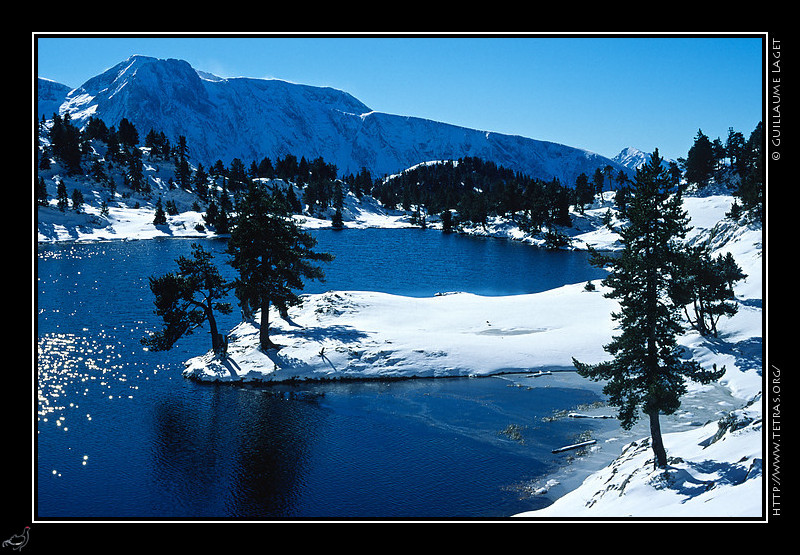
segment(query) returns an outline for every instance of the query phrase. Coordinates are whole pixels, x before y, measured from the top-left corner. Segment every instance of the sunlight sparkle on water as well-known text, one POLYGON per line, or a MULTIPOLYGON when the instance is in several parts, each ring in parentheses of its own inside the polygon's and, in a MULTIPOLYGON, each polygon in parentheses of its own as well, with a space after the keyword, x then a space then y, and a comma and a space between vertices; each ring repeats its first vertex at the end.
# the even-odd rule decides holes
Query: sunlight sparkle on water
MULTIPOLYGON (((98 391, 106 398, 133 398, 128 392, 115 392, 117 388, 134 389, 138 387, 128 383, 128 377, 122 372, 123 366, 119 364, 120 356, 115 345, 99 341, 90 337, 72 334, 55 333, 42 335, 38 340, 37 394, 39 420, 44 423, 54 423, 59 428, 67 432, 65 412, 69 409, 78 409, 80 404, 69 398, 74 395, 86 397, 98 391)), ((92 421, 90 414, 85 414, 86 421, 92 421)))

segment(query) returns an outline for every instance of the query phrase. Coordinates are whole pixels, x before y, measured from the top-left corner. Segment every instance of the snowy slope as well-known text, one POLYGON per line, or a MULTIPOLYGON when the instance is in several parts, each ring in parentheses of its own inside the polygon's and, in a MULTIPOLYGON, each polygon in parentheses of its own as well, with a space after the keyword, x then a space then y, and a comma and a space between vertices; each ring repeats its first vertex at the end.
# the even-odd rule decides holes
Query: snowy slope
MULTIPOLYGON (((265 353, 256 348, 254 327, 246 321, 230 332, 229 358, 223 362, 207 353, 187 362, 186 377, 212 380, 473 375, 571 366, 571 356, 590 363, 606 356, 602 348, 614 332, 609 316, 615 306, 598 291, 586 292, 581 283, 534 295, 492 298, 458 294, 416 299, 366 292, 332 292, 307 297, 305 305, 292 311, 289 323, 274 315, 275 340, 286 347, 265 353)), ((683 518, 760 516, 763 483, 762 422, 763 279, 762 228, 725 219, 733 199, 725 193, 683 196, 693 228, 689 241, 707 241, 717 253, 731 252, 748 277, 736 286, 739 313, 720 322, 720 337, 710 340, 688 330, 679 341, 703 366, 726 366, 726 373, 718 386, 692 386, 677 416, 664 422, 670 466, 667 471, 652 471, 646 426, 600 438, 595 447, 566 467, 564 474, 531 486, 540 495, 559 497, 548 509, 518 515, 524 517, 571 517, 666 516, 683 518)), ((212 114, 227 102, 246 106, 261 93, 275 99, 277 87, 284 87, 284 101, 296 109, 263 114, 264 121, 281 117, 280 126, 291 126, 295 146, 305 142, 304 125, 320 126, 332 141, 351 124, 362 141, 356 150, 336 143, 340 153, 356 153, 378 165, 432 152, 431 148, 480 140, 470 131, 427 121, 372 113, 350 96, 333 90, 299 89, 281 82, 259 82, 259 94, 249 81, 202 78, 184 62, 138 66, 139 60, 131 60, 71 93, 47 83, 50 93, 39 97, 41 110, 57 105, 60 94, 67 93, 69 109, 85 116, 103 110, 113 114, 120 99, 146 113, 179 114, 188 127, 218 138, 217 147, 236 138, 219 130, 234 125, 242 115, 226 109, 213 126, 191 114, 212 114), (151 96, 152 88, 137 89, 129 73, 160 84, 161 93, 151 96), (370 145, 390 140, 405 147, 379 149, 381 159, 370 145), (192 86, 175 86, 175 75, 183 75, 192 86), (432 145, 408 143, 424 134, 432 145)), ((53 197, 55 180, 64 179, 69 191, 80 188, 88 202, 81 213, 61 212, 53 205, 36 209, 39 241, 124 239, 164 236, 208 236, 200 214, 191 210, 193 195, 167 186, 174 170, 146 158, 145 172, 155 192, 148 197, 114 197, 107 216, 100 213, 99 204, 109 193, 97 183, 64 175, 57 166, 41 172, 53 197), (175 201, 181 213, 169 217, 167 226, 153 226, 153 205, 158 196, 175 201)), ((611 229, 601 224, 602 216, 614 207, 609 193, 581 214, 573 213, 572 248, 619 248, 614 228, 622 223, 612 216, 611 229)), ((348 194, 344 213, 347 227, 395 227, 408 225, 408 214, 387 210, 368 196, 360 200, 348 194)), ((524 234, 511 223, 496 218, 487 227, 464 230, 538 244, 541 239, 524 234)), ((535 143, 541 169, 548 167, 545 159, 568 158, 562 146, 535 143)), ((330 226, 329 220, 304 219, 306 227, 330 226)), ((524 156, 529 140, 519 138, 517 155, 524 156)), ((477 131, 489 146, 494 135, 477 131)), ((579 168, 580 155, 564 167, 579 168)), ((502 151, 513 151, 512 143, 503 143, 502 151)), ((445 159, 441 151, 430 159, 445 159)))
POLYGON ((421 162, 475 156, 547 181, 555 177, 565 184, 572 184, 580 172, 592 175, 596 167, 623 168, 615 162, 591 152, 549 142, 470 129, 419 118, 375 112, 347 93, 335 89, 294 84, 278 80, 239 78, 223 79, 197 71, 184 61, 133 56, 65 95, 60 113, 69 111, 78 125, 91 116, 102 118, 110 127, 126 117, 143 136, 151 129, 162 131, 174 142, 180 134, 186 137, 194 164, 203 163, 206 167, 220 159, 226 164, 237 157, 247 164, 268 157, 273 160, 291 154, 311 160, 320 157, 337 166, 341 175, 358 172, 365 166, 375 177, 395 173, 421 162))
POLYGON ((47 79, 39 78, 37 86, 37 115, 39 121, 43 115, 46 119, 50 119, 54 113, 59 114, 60 108, 71 89, 65 85, 47 79))
MULTIPOLYGON (((609 464, 586 475, 570 468, 549 484, 540 486, 544 494, 561 480, 571 484, 568 492, 545 509, 516 515, 528 518, 594 517, 599 518, 639 517, 702 518, 746 518, 763 516, 764 474, 762 389, 763 385, 763 283, 762 232, 761 226, 737 225, 724 217, 732 198, 726 195, 684 196, 684 205, 694 226, 690 241, 703 241, 712 246, 714 254, 731 253, 748 277, 734 288, 740 311, 733 317, 722 320, 719 337, 709 340, 690 330, 679 341, 705 368, 715 364, 726 367, 726 373, 718 384, 732 397, 720 396, 713 386, 692 386, 675 418, 661 418, 669 465, 666 471, 653 469, 647 424, 642 421, 628 433, 620 431, 609 437, 601 438, 589 458, 609 464)), ((577 468, 588 469, 585 462, 577 468)))
MULTIPOLYGON (((228 357, 222 359, 209 353, 188 360, 183 375, 202 381, 272 381, 313 379, 472 376, 512 372, 535 373, 551 369, 572 369, 572 356, 589 363, 608 359, 602 347, 616 332, 609 314, 618 307, 603 295, 603 286, 590 293, 579 283, 532 295, 485 297, 460 293, 417 299, 371 292, 338 291, 306 296, 303 306, 290 310, 288 321, 273 313, 271 338, 283 348, 263 352, 258 346, 258 327, 246 321, 230 331, 228 357)), ((661 419, 670 464, 666 470, 654 470, 646 418, 629 431, 619 429, 600 437, 588 453, 570 460, 561 473, 529 487, 534 494, 556 498, 548 508, 515 516, 527 518, 619 517, 736 518, 761 516, 764 475, 762 445, 762 235, 760 226, 738 225, 724 219, 733 199, 725 194, 685 198, 685 206, 695 226, 691 240, 709 242, 717 253, 731 252, 748 277, 735 287, 739 313, 720 322, 718 338, 706 338, 689 329, 678 342, 705 367, 725 366, 727 372, 718 383, 705 386, 691 383, 677 414, 661 419)), ((606 416, 615 412, 611 406, 590 410, 587 416, 606 416)))
MULTIPOLYGON (((602 347, 614 333, 609 316, 615 305, 602 296, 602 288, 588 293, 580 283, 539 294, 496 298, 457 294, 418 299, 366 292, 332 292, 307 297, 305 305, 290 312, 290 323, 274 314, 275 340, 285 348, 265 353, 256 348, 257 329, 246 321, 230 331, 229 359, 221 361, 208 353, 187 361, 186 377, 221 381, 260 379, 481 375, 509 371, 533 372, 552 367, 570 368, 572 355, 589 363, 607 356, 602 347)), ((758 226, 739 225, 724 218, 733 200, 729 195, 684 196, 684 204, 694 225, 690 241, 708 241, 717 253, 731 252, 748 277, 736 286, 739 313, 720 322, 720 337, 711 341, 689 330, 679 341, 703 366, 724 365, 728 371, 717 386, 692 387, 676 416, 663 422, 671 468, 665 473, 652 471, 645 424, 601 438, 588 454, 571 460, 561 475, 550 477, 542 484, 531 484, 531 492, 557 499, 549 508, 518 516, 529 518, 613 517, 622 516, 730 517, 759 516, 763 481, 761 447, 763 315, 762 229, 758 226)), ((171 169, 162 174, 152 162, 145 167, 156 190, 177 200, 182 213, 168 217, 168 226, 153 226, 152 198, 137 209, 135 197, 112 202, 109 216, 100 216, 96 201, 80 214, 62 213, 54 206, 38 208, 39 241, 123 239, 176 236, 207 236, 209 231, 194 229, 202 216, 188 209, 192 198, 163 184, 171 169)), ((573 248, 619 248, 616 233, 601 224, 601 215, 614 206, 608 193, 582 214, 573 213, 573 248)), ((344 212, 347 227, 407 227, 409 214, 387 210, 368 196, 359 201, 348 194, 344 212)), ((466 230, 536 243, 539 239, 525 235, 510 223, 496 220, 484 229, 466 230)), ((87 199, 107 194, 98 186, 59 175, 57 166, 47 174, 49 183, 55 175, 68 181, 68 189, 81 186, 87 199)), ((305 227, 329 226, 331 221, 303 218, 305 227)), ((599 408, 595 414, 608 414, 608 408, 599 408)))

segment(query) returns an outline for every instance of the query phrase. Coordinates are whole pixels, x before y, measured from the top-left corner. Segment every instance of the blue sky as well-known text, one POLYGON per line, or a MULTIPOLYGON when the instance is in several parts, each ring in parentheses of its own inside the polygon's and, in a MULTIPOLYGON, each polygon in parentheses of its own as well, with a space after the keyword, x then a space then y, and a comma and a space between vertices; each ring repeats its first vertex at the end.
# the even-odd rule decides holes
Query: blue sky
POLYGON ((557 142, 612 157, 628 145, 647 151, 657 148, 665 158, 685 157, 699 129, 711 138, 725 140, 730 126, 747 137, 763 117, 762 38, 755 36, 612 37, 492 36, 455 37, 443 35, 421 37, 377 36, 303 38, 295 36, 133 37, 66 36, 49 38, 34 35, 37 75, 75 87, 134 54, 184 59, 197 69, 225 77, 276 78, 304 84, 333 87, 348 92, 375 111, 421 117, 472 128, 557 142))

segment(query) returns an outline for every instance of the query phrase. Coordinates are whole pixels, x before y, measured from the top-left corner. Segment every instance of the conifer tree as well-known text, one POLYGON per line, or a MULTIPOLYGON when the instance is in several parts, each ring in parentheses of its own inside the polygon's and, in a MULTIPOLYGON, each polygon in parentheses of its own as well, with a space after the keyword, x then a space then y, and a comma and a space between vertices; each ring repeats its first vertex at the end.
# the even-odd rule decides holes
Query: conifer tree
POLYGON ((228 188, 233 192, 241 190, 245 188, 249 178, 243 162, 238 158, 234 158, 231 163, 228 173, 228 188))
POLYGON ((155 209, 155 213, 153 223, 155 225, 163 225, 167 223, 166 213, 165 212, 162 205, 161 197, 159 197, 157 201, 155 209))
POLYGON ((44 179, 40 176, 38 176, 35 189, 35 193, 36 203, 43 206, 47 206, 48 202, 48 196, 46 186, 44 179))
POLYGON ((746 142, 744 154, 743 171, 741 182, 735 194, 742 202, 743 208, 751 214, 756 220, 763 221, 764 203, 764 187, 765 177, 764 173, 763 126, 760 121, 746 142))
POLYGON ((333 258, 330 254, 313 252, 316 241, 311 235, 299 229, 291 217, 281 216, 274 211, 273 198, 260 182, 249 182, 248 188, 237 205, 238 210, 234 218, 228 245, 231 266, 238 271, 239 276, 235 281, 235 292, 245 317, 253 317, 257 310, 261 310, 260 343, 262 350, 278 347, 269 339, 269 308, 274 305, 281 313, 285 313, 289 306, 299 304, 300 298, 295 291, 304 288, 303 278, 324 280, 323 269, 312 264, 313 261, 329 261, 333 258))
POLYGON ((76 126, 72 124, 70 114, 66 112, 62 118, 56 114, 53 115, 53 123, 49 133, 53 155, 64 163, 67 169, 68 174, 75 174, 80 172, 80 164, 82 156, 81 139, 81 132, 76 126))
POLYGON ((57 183, 57 193, 56 195, 58 208, 63 212, 65 211, 68 205, 68 196, 66 186, 60 179, 57 183))
POLYGON ((132 149, 127 156, 127 162, 128 164, 126 176, 130 186, 134 191, 141 192, 149 192, 149 185, 144 176, 144 167, 141 152, 137 149, 132 149))
POLYGON ((449 209, 445 209, 441 214, 442 229, 443 233, 451 233, 453 230, 453 224, 451 211, 449 209))
POLYGON ((331 219, 331 224, 334 229, 343 229, 344 227, 343 219, 341 209, 337 209, 331 219))
POLYGON ((188 149, 185 136, 181 135, 178 139, 178 143, 176 146, 176 160, 175 165, 176 177, 178 182, 182 188, 190 188, 190 182, 191 172, 188 161, 188 149))
POLYGON ((138 132, 133 124, 128 119, 123 117, 119 123, 117 134, 117 138, 121 146, 128 151, 133 150, 137 145, 139 141, 138 132))
POLYGON ((605 179, 605 175, 602 169, 598 167, 595 170, 593 176, 593 193, 592 198, 590 201, 591 203, 594 199, 594 195, 598 195, 602 193, 604 185, 605 179))
POLYGON ((696 361, 682 359, 675 337, 682 331, 679 310, 669 295, 672 280, 681 273, 680 240, 684 238, 689 228, 680 193, 671 194, 670 178, 656 149, 649 162, 638 169, 628 205, 629 225, 620 231, 623 249, 619 256, 606 256, 593 253, 594 264, 610 266, 610 273, 602 282, 612 290, 605 295, 619 300, 620 310, 612 315, 622 332, 603 348, 615 357, 611 360, 591 365, 572 359, 579 374, 594 380, 605 380, 604 393, 608 395, 610 403, 619 408, 618 417, 623 428, 630 429, 639 417, 639 408, 649 417, 651 442, 655 457, 655 467, 664 468, 668 462, 661 435, 659 414, 673 414, 680 407, 680 398, 686 391, 686 377, 706 384, 724 375, 724 370, 704 371, 696 361))
POLYGON ((728 135, 725 145, 725 151, 731 166, 735 169, 738 174, 743 175, 745 172, 746 163, 747 159, 745 154, 746 142, 742 133, 734 131, 734 128, 729 128, 728 135))
POLYGON ((73 210, 76 212, 80 212, 82 206, 84 202, 84 198, 82 192, 77 188, 73 190, 71 198, 73 210))
POLYGON ((215 222, 217 234, 227 234, 230 230, 230 215, 233 208, 231 198, 227 188, 226 182, 223 178, 223 184, 218 196, 219 204, 219 208, 215 222))
POLYGON ((585 205, 593 201, 593 192, 589 183, 588 176, 584 173, 580 173, 576 179, 574 190, 575 202, 576 208, 579 213, 584 213, 585 205))
POLYGON ((302 208, 301 204, 294 191, 294 186, 288 185, 286 192, 286 200, 290 213, 297 214, 302 213, 302 208))
POLYGON ((208 176, 202 164, 198 164, 197 168, 191 180, 193 185, 194 190, 200 199, 204 201, 208 199, 209 189, 208 180, 208 176))
POLYGON ((692 184, 696 184, 701 188, 707 186, 714 172, 715 160, 714 146, 707 136, 699 129, 693 145, 689 150, 687 158, 685 162, 685 176, 688 182, 692 184))
POLYGON ((121 153, 121 148, 119 143, 118 136, 113 126, 108 133, 108 138, 106 143, 107 147, 106 152, 106 157, 110 160, 116 160, 120 157, 121 153))
POLYGON ((671 294, 677 304, 683 306, 684 314, 691 325, 703 335, 717 336, 717 323, 722 316, 731 317, 737 313, 739 307, 734 301, 733 284, 746 277, 730 253, 712 258, 708 245, 695 245, 686 248, 683 254, 684 260, 681 274, 673 281, 671 294), (694 320, 689 313, 690 304, 693 310, 694 320))
POLYGON ((219 210, 216 204, 213 199, 209 203, 205 213, 203 217, 207 225, 214 227, 216 227, 218 219, 219 214, 219 210))
POLYGON ((257 176, 261 178, 270 178, 274 177, 274 169, 271 161, 268 157, 264 157, 258 165, 257 172, 257 176))
POLYGON ((218 353, 225 351, 225 343, 217 327, 215 311, 228 315, 231 311, 230 303, 220 302, 231 289, 232 284, 223 279, 218 269, 212 262, 213 256, 196 243, 191 246, 191 257, 182 256, 177 259, 178 271, 172 272, 160 277, 149 277, 150 288, 154 295, 155 313, 162 318, 163 328, 142 339, 142 344, 155 351, 169 350, 182 337, 190 334, 205 322, 209 323, 213 352, 218 353))
POLYGON ((105 124, 100 118, 90 117, 87 122, 84 128, 84 133, 86 140, 96 139, 105 142, 108 140, 108 129, 105 124))

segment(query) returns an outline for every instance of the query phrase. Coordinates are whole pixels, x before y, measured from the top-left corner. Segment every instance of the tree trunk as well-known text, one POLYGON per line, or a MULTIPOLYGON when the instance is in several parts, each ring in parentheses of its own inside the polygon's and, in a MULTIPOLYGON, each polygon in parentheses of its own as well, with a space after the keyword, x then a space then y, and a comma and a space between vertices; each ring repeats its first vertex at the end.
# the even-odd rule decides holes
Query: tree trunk
POLYGON ((649 413, 651 441, 653 450, 655 456, 654 463, 654 468, 666 468, 667 464, 667 457, 661 434, 658 409, 649 413))
POLYGON ((265 350, 278 347, 269 338, 269 320, 270 302, 265 300, 261 307, 261 320, 259 334, 260 347, 265 350))
MULTIPOLYGON (((221 334, 219 334, 215 318, 212 310, 210 306, 205 307, 206 317, 209 324, 212 343, 212 349, 214 353, 220 353, 223 349, 224 342, 221 334)), ((209 305, 211 301, 209 299, 209 305)))

